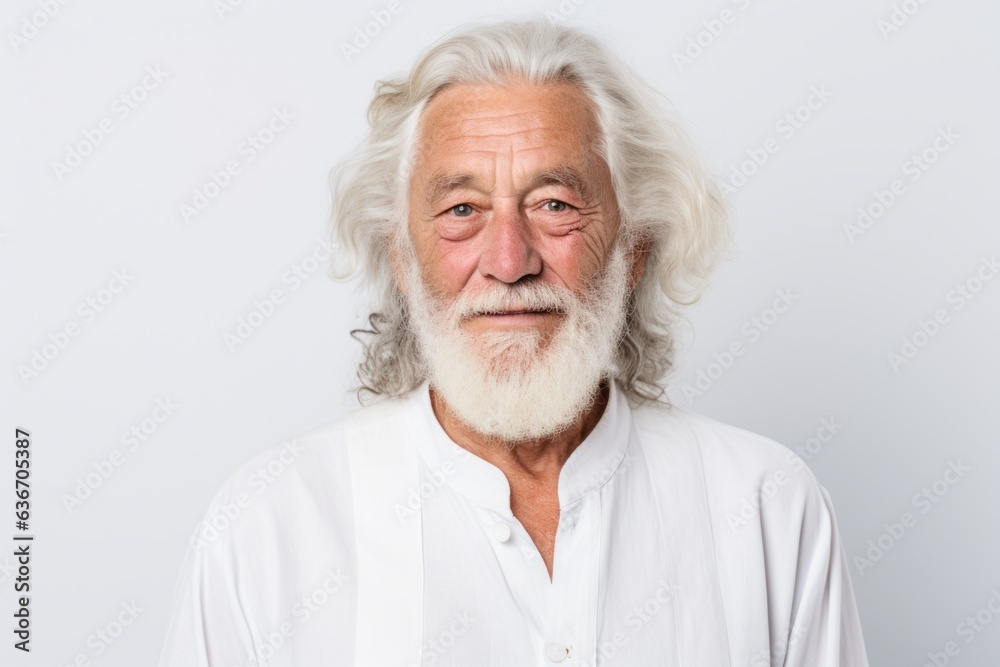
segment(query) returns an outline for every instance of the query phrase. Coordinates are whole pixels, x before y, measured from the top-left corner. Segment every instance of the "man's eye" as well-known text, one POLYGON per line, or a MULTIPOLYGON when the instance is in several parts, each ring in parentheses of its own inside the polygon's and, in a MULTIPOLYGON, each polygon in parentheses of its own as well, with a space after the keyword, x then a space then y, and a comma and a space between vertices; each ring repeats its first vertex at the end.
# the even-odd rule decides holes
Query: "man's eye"
POLYGON ((455 206, 450 209, 453 214, 459 217, 466 217, 472 214, 473 210, 471 206, 467 204, 460 204, 455 206))
POLYGON ((567 203, 557 200, 548 200, 544 205, 545 209, 551 212, 561 212, 566 210, 570 207, 567 203))

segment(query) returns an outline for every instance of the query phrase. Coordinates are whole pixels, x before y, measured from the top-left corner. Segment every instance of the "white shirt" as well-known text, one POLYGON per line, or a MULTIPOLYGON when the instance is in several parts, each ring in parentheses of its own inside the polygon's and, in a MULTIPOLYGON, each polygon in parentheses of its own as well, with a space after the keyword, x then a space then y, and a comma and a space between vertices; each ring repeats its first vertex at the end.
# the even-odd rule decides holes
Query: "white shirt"
MULTIPOLYGON (((433 415, 426 383, 408 397, 361 409, 255 456, 224 483, 199 527, 186 563, 160 665, 164 667, 354 666, 356 602, 354 520, 345 428, 362 413, 376 409, 406 418, 423 483, 395 508, 402 519, 419 512, 424 576, 421 665, 520 667, 676 666, 823 667, 867 665, 859 619, 830 498, 799 457, 772 440, 682 409, 648 404, 632 410, 624 394, 612 383, 608 404, 597 426, 569 457, 559 476, 560 521, 556 540, 552 581, 528 534, 510 511, 508 483, 502 471, 452 442, 433 415)), ((384 628, 384 641, 394 642, 395 628, 384 628)))

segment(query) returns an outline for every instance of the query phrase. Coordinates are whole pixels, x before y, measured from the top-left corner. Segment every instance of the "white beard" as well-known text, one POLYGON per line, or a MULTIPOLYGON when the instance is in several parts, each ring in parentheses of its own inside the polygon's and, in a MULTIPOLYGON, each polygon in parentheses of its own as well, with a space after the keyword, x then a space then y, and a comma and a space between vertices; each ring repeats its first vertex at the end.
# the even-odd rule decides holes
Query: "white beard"
POLYGON ((534 281, 514 286, 503 284, 475 293, 463 293, 450 304, 431 297, 424 286, 417 263, 410 257, 407 262, 408 302, 411 317, 427 370, 429 383, 456 416, 479 434, 511 444, 550 436, 570 426, 592 406, 602 380, 613 376, 617 348, 626 323, 629 267, 625 249, 618 242, 605 268, 580 297, 564 287, 534 281), (500 331, 472 334, 461 325, 472 313, 491 312, 510 307, 556 310, 563 313, 562 321, 543 349, 543 335, 536 331, 500 331))

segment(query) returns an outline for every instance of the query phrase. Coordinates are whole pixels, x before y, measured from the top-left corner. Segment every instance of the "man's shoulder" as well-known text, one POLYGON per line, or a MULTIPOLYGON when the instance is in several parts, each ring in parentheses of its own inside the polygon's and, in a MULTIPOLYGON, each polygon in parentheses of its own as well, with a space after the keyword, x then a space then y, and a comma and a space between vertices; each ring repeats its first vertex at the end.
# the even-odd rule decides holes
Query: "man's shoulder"
POLYGON ((232 470, 218 487, 214 504, 232 502, 241 498, 268 495, 301 494, 302 490, 336 494, 346 491, 349 474, 347 444, 351 433, 365 432, 376 434, 395 419, 405 417, 412 408, 412 403, 405 398, 392 398, 355 408, 333 419, 284 439, 261 450, 246 459, 232 470))
POLYGON ((783 464, 797 455, 784 445, 769 437, 707 416, 675 405, 645 404, 634 411, 638 427, 647 440, 659 441, 666 446, 673 444, 697 447, 702 456, 720 456, 739 466, 771 466, 783 464))
POLYGON ((413 408, 411 398, 386 398, 373 404, 357 407, 335 418, 289 437, 253 455, 237 468, 233 473, 236 477, 241 473, 267 463, 284 452, 290 452, 307 465, 320 462, 330 457, 346 456, 347 437, 352 433, 365 432, 377 432, 393 420, 406 416, 413 408))
POLYGON ((823 493, 821 486, 803 458, 790 448, 772 438, 707 416, 681 407, 658 404, 643 406, 635 410, 636 422, 644 448, 653 459, 661 458, 672 449, 682 449, 690 460, 695 460, 710 487, 726 487, 740 493, 757 492, 777 486, 783 488, 786 496, 814 496, 823 493))

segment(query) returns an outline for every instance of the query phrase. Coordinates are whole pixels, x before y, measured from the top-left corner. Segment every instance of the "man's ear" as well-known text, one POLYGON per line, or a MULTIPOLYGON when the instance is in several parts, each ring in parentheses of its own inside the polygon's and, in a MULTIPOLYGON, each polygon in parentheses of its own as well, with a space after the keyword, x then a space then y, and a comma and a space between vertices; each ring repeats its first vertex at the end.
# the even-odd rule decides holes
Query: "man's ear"
POLYGON ((631 264, 629 280, 630 280, 630 289, 634 290, 644 273, 646 262, 652 243, 648 240, 642 240, 636 244, 634 248, 629 253, 631 264))

